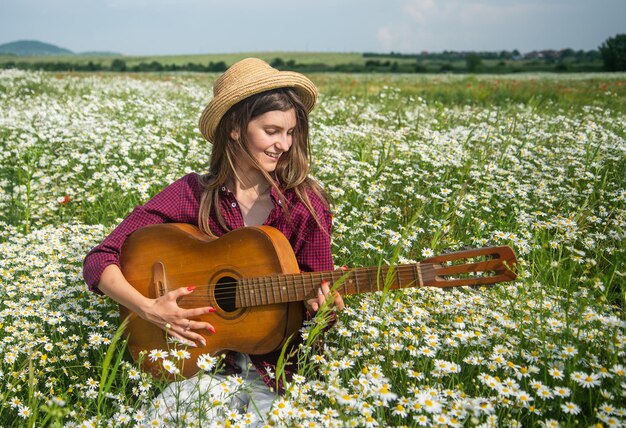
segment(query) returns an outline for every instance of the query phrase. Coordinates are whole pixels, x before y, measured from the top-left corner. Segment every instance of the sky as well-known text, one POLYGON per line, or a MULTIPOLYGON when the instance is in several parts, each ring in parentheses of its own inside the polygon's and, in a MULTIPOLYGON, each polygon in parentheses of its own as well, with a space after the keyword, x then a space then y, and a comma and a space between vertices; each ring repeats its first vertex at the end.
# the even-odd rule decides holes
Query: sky
POLYGON ((572 48, 586 50, 595 49, 608 38, 626 32, 626 0, 0 0, 0 44, 20 40, 38 40, 77 52, 94 51, 110 51, 130 55, 161 55, 280 51, 323 52, 397 52, 408 53, 454 51, 483 51, 518 50, 523 53, 535 50, 572 48))

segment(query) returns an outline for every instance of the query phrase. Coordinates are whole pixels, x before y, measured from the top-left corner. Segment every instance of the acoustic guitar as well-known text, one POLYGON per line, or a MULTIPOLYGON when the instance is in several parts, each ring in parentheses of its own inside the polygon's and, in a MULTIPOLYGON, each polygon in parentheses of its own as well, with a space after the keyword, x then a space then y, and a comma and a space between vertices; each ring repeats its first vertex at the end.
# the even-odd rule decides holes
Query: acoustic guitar
MULTIPOLYGON (((178 303, 182 308, 213 306, 217 311, 194 319, 211 323, 216 328, 217 334, 205 334, 207 346, 184 347, 191 355, 179 369, 186 378, 199 371, 196 362, 199 356, 207 353, 214 355, 226 349, 249 354, 264 354, 279 349, 286 339, 302 327, 304 313, 302 301, 314 296, 322 281, 339 282, 338 290, 343 296, 382 290, 386 283, 389 289, 426 286, 445 287, 485 285, 514 280, 515 254, 510 247, 493 247, 462 251, 429 258, 415 264, 301 273, 289 242, 281 232, 269 226, 247 227, 232 231, 217 239, 212 239, 191 224, 169 223, 144 227, 131 234, 124 243, 120 259, 123 274, 133 287, 147 297, 156 298, 174 289, 196 285, 194 292, 180 299, 178 303)), ((130 318, 126 332, 130 354, 137 361, 142 352, 154 349, 168 350, 185 345, 173 344, 161 328, 141 318, 124 307, 120 307, 122 319, 130 318)), ((152 361, 145 354, 142 360, 143 369, 157 377, 164 376, 160 361, 152 361)))

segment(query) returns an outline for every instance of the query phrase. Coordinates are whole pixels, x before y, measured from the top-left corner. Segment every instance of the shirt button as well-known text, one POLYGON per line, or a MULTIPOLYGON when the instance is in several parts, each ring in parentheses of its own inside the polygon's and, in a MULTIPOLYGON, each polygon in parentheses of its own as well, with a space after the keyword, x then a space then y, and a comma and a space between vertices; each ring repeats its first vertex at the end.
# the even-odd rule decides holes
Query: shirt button
POLYGON ((226 191, 226 188, 225 187, 221 187, 221 188, 222 191, 226 191))
POLYGON ((231 205, 234 209, 237 205, 235 202, 232 202, 231 205))
POLYGON ((278 203, 280 205, 282 205, 282 202, 279 198, 278 203))

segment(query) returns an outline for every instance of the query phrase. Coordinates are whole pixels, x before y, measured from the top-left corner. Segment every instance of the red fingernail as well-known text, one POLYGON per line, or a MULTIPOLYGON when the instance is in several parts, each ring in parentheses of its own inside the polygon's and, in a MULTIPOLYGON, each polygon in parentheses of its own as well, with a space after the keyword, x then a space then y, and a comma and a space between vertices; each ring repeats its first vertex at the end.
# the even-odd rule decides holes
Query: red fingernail
POLYGON ((208 310, 209 313, 213 313, 217 311, 216 310, 214 307, 209 307, 208 310))
POLYGON ((188 291, 192 291, 197 287, 195 286, 188 286, 187 289, 188 291))
POLYGON ((349 270, 349 267, 347 265, 343 265, 340 269, 344 271, 349 270))
POLYGON ((331 284, 326 280, 322 280, 322 286, 328 286, 331 284))
POLYGON ((216 331, 214 327, 212 326, 211 326, 207 329, 210 329, 208 330, 212 332, 210 333, 216 333, 216 331))

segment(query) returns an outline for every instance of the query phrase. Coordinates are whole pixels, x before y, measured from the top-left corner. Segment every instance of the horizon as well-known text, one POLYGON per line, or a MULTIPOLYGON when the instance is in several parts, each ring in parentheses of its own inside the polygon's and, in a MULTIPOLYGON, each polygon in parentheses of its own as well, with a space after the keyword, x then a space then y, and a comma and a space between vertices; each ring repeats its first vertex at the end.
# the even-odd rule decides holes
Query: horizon
MULTIPOLYGON (((71 49, 41 40, 31 39, 21 39, 7 42, 0 41, 0 46, 6 45, 14 43, 29 42, 41 43, 62 49, 69 50, 75 55, 96 54, 105 54, 116 55, 126 57, 140 57, 144 56, 153 57, 182 56, 199 56, 222 55, 237 55, 251 53, 257 54, 262 53, 284 53, 286 54, 299 53, 316 54, 314 53, 329 54, 375 54, 388 55, 393 54, 410 56, 415 55, 439 54, 447 52, 464 53, 483 53, 512 52, 516 50, 522 55, 537 52, 548 52, 546 51, 561 52, 570 49, 574 51, 597 51, 599 47, 588 49, 574 49, 570 47, 537 49, 529 51, 522 51, 518 49, 484 50, 456 50, 446 49, 438 51, 407 52, 385 51, 349 51, 345 52, 335 51, 308 51, 268 50, 250 51, 228 52, 211 52, 188 54, 182 53, 160 54, 127 54, 110 50, 100 50, 72 51, 71 49)), ((44 56, 56 56, 53 54, 45 54, 44 56)), ((0 53, 0 55, 12 55, 8 54, 0 53)), ((18 56, 26 56, 24 55, 15 55, 18 56)))

